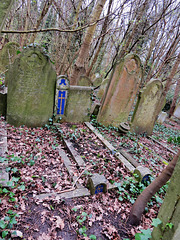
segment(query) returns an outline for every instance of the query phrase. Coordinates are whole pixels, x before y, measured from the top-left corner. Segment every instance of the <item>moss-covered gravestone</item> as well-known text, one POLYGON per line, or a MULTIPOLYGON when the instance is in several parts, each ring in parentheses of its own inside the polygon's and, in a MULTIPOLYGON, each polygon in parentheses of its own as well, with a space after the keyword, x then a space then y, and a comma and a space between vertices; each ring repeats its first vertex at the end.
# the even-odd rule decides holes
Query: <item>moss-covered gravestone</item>
POLYGON ((161 98, 163 90, 163 86, 160 80, 152 80, 147 83, 146 87, 140 92, 139 97, 132 119, 132 123, 131 127, 132 131, 138 134, 145 133, 146 133, 151 136, 153 129, 154 125, 158 115, 159 105, 161 98))
POLYGON ((68 92, 68 96, 66 104, 65 113, 64 118, 66 122, 82 123, 83 122, 90 121, 90 110, 92 103, 91 94, 92 96, 93 89, 92 87, 82 86, 73 86, 71 84, 68 92))
POLYGON ((17 52, 19 48, 19 44, 15 42, 8 42, 10 43, 6 43, 6 44, 3 48, 0 53, 0 69, 1 71, 5 71, 8 67, 11 63, 12 64, 17 56, 17 52))
POLYGON ((141 81, 142 75, 141 63, 139 57, 133 54, 129 54, 123 59, 117 63, 113 71, 105 93, 103 98, 102 105, 99 112, 97 120, 106 126, 111 124, 114 126, 118 126, 122 122, 126 122, 132 107, 141 81))
POLYGON ((81 86, 92 86, 92 82, 91 82, 90 78, 89 78, 85 76, 80 76, 79 81, 78 79, 78 84, 76 85, 81 86))
POLYGON ((56 74, 52 66, 48 57, 44 54, 42 50, 36 47, 32 46, 24 50, 20 55, 10 67, 6 77, 8 82, 7 109, 7 121, 11 124, 16 126, 25 125, 29 127, 43 126, 44 124, 48 123, 49 118, 52 118, 54 104, 55 94, 56 74))

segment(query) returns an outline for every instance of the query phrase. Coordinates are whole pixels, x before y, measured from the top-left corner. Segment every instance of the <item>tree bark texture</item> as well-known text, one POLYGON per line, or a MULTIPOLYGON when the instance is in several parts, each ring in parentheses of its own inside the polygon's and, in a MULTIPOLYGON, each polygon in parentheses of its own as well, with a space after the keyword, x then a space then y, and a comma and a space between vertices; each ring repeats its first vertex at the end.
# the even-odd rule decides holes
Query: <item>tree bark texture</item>
MULTIPOLYGON (((73 85, 77 85, 78 80, 81 74, 85 74, 86 72, 86 62, 88 57, 90 46, 91 43, 93 38, 96 27, 97 24, 94 24, 94 25, 88 28, 85 34, 84 40, 80 49, 80 51, 75 63, 70 79, 70 84, 73 85)), ((95 22, 99 20, 101 14, 106 1, 107 0, 99 0, 96 5, 92 15, 91 22, 95 22)))
POLYGON ((180 149, 179 152, 177 154, 169 164, 157 178, 140 194, 133 206, 131 210, 130 215, 128 221, 131 225, 139 225, 140 223, 141 217, 144 211, 145 207, 147 203, 156 192, 171 178, 173 172, 178 159, 180 155, 180 149))
POLYGON ((2 0, 0 3, 0 34, 3 27, 7 16, 11 9, 12 5, 14 1, 15 0, 2 0))

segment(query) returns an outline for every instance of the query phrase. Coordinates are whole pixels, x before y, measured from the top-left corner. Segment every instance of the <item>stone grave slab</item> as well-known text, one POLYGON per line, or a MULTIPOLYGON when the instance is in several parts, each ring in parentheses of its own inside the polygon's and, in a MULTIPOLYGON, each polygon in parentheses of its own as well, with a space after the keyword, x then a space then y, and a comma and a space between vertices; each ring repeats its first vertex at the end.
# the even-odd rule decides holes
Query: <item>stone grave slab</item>
POLYGON ((69 91, 69 95, 67 100, 65 112, 65 116, 64 118, 66 122, 83 123, 81 122, 89 121, 90 119, 90 112, 92 101, 91 96, 93 89, 92 87, 80 86, 72 86, 70 85, 69 91))
POLYGON ((157 123, 158 123, 162 124, 166 119, 168 115, 167 113, 162 111, 158 116, 157 123))
POLYGON ((131 131, 137 133, 135 134, 147 133, 147 135, 151 135, 154 127, 154 125, 158 115, 159 105, 161 98, 163 90, 163 86, 161 81, 157 79, 148 82, 147 84, 139 94, 139 98, 136 105, 135 110, 133 114, 131 127, 131 131))
POLYGON ((49 123, 49 119, 53 117, 53 110, 55 98, 56 73, 52 66, 52 65, 48 56, 44 54, 43 50, 35 46, 31 46, 23 50, 19 57, 15 59, 14 63, 10 66, 9 70, 6 75, 6 78, 8 83, 7 106, 7 122, 15 126, 25 125, 28 127, 35 127, 42 126, 49 123))
POLYGON ((116 64, 113 71, 105 93, 103 98, 101 107, 98 115, 97 120, 106 126, 110 125, 110 124, 117 127, 121 122, 126 122, 127 120, 137 94, 142 77, 142 73, 141 62, 138 56, 134 54, 128 54, 126 57, 116 64))
POLYGON ((91 78, 89 78, 85 76, 80 76, 80 77, 77 84, 79 86, 86 86, 91 87, 93 85, 90 79, 91 78))
POLYGON ((178 104, 177 104, 174 112, 173 115, 174 116, 179 119, 180 119, 180 102, 179 100, 178 104))

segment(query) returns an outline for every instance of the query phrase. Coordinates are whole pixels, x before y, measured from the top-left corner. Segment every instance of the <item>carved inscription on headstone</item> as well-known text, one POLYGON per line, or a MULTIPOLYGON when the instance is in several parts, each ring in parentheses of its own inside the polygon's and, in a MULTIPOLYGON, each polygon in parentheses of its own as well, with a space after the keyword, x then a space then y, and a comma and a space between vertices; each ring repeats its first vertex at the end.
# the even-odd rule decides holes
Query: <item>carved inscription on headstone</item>
POLYGON ((51 65, 49 58, 38 48, 34 47, 31 47, 24 50, 11 66, 6 77, 8 81, 7 110, 7 121, 11 124, 16 126, 23 125, 27 125, 28 127, 32 127, 41 126, 48 123, 49 118, 51 118, 53 114, 54 99, 55 95, 56 74, 51 65))

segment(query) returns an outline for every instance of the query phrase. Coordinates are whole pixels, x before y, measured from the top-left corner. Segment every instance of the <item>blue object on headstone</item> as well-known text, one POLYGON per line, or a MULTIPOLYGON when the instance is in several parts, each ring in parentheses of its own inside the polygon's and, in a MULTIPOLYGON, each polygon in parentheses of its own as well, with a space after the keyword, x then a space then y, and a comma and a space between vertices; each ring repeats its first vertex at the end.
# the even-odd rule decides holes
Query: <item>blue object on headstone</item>
POLYGON ((57 112, 57 114, 62 114, 63 115, 64 114, 65 106, 66 93, 65 89, 64 91, 59 90, 58 97, 57 112))
POLYGON ((97 186, 96 185, 95 194, 101 193, 99 192, 103 192, 104 188, 104 185, 103 184, 101 184, 97 186))
POLYGON ((61 79, 61 83, 60 81, 59 85, 65 84, 63 85, 67 85, 66 82, 66 80, 65 79, 61 79))

